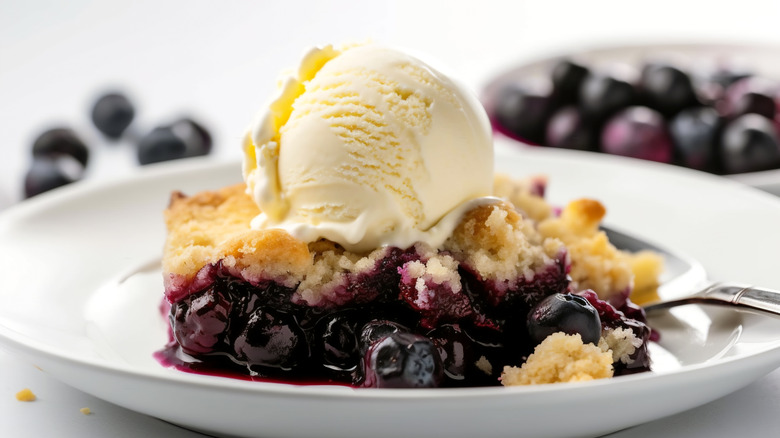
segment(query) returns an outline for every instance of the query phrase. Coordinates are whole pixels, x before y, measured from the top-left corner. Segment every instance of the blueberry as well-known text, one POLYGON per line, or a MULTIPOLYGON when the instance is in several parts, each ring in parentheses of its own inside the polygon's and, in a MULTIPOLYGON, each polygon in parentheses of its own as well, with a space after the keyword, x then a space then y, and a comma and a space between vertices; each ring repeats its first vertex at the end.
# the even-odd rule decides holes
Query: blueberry
POLYGON ((238 359, 246 362, 249 367, 258 366, 276 368, 287 370, 304 361, 308 358, 308 347, 305 335, 292 315, 258 307, 251 315, 246 325, 234 342, 234 353, 238 359))
POLYGON ((143 165, 159 162, 191 157, 207 155, 211 151, 212 141, 211 136, 203 126, 188 118, 183 118, 170 125, 156 127, 148 134, 140 140, 137 149, 138 162, 143 165))
POLYGON ((92 109, 92 120, 97 129, 109 138, 116 139, 120 137, 133 120, 135 114, 135 110, 132 104, 124 94, 117 92, 104 94, 96 101, 92 109))
POLYGON ((470 370, 469 368, 477 359, 474 354, 473 343, 463 330, 456 324, 445 324, 434 329, 427 334, 428 338, 433 341, 441 358, 444 374, 449 379, 458 382, 464 382, 470 370))
POLYGON ((546 145, 560 148, 582 150, 592 150, 596 148, 597 141, 593 127, 585 122, 576 106, 567 106, 560 109, 553 114, 548 123, 546 131, 546 145))
POLYGON ((548 336, 557 332, 563 332, 567 334, 580 334, 583 342, 597 344, 601 334, 601 322, 597 311, 586 298, 577 295, 557 293, 548 297, 535 306, 528 315, 527 324, 528 332, 534 342, 540 343, 548 336))
POLYGON ((39 156, 34 158, 30 168, 25 177, 24 189, 26 199, 50 190, 72 183, 81 179, 83 174, 83 168, 79 162, 69 156, 39 156))
POLYGON ((669 122, 669 130, 680 161, 685 166, 701 170, 712 170, 715 164, 718 139, 721 122, 717 111, 710 107, 694 107, 682 111, 669 122))
POLYGON ((423 336, 405 332, 398 332, 385 337, 371 346, 366 353, 366 371, 365 386, 384 388, 425 388, 438 387, 442 381, 443 375, 441 359, 435 346, 431 340, 423 336))
POLYGON ((209 353, 223 340, 226 333, 231 307, 230 301, 223 295, 217 292, 213 286, 203 292, 189 297, 173 306, 171 313, 171 322, 174 336, 184 351, 190 354, 209 353))
POLYGON ((780 167, 780 143, 773 122, 757 114, 746 114, 728 123, 724 130, 721 141, 721 157, 724 170, 728 173, 739 173, 765 170, 780 167))
POLYGON ((211 152, 212 144, 212 138, 210 133, 203 125, 188 117, 184 117, 171 124, 171 129, 178 137, 182 138, 187 146, 185 156, 190 157, 207 155, 211 152))
POLYGON ((33 142, 32 153, 34 157, 39 157, 43 156, 54 157, 65 155, 71 156, 86 168, 89 157, 89 151, 86 145, 82 140, 72 129, 66 128, 54 128, 44 132, 33 142))
POLYGON ((666 163, 671 162, 673 157, 673 147, 663 117, 657 112, 649 108, 641 106, 634 106, 626 109, 613 116, 604 127, 601 137, 601 145, 602 151, 612 154, 666 163))
POLYGON ((392 334, 402 332, 411 332, 408 328, 398 323, 387 320, 373 320, 364 325, 360 334, 360 350, 361 354, 365 354, 365 353, 371 345, 384 338, 392 334))
POLYGON ((556 63, 552 69, 551 75, 555 94, 564 102, 575 103, 578 98, 581 85, 589 73, 588 68, 581 64, 571 59, 563 59, 556 63))
POLYGON ((686 108, 697 104, 697 97, 690 77, 680 69, 670 65, 650 63, 643 68, 639 86, 646 105, 669 117, 686 108))
POLYGON ((633 104, 636 102, 636 92, 634 86, 626 80, 613 75, 605 74, 591 74, 584 80, 580 90, 580 98, 579 103, 582 113, 589 121, 599 123, 621 109, 633 104))
POLYGON ((149 134, 142 138, 138 145, 137 154, 139 163, 143 165, 148 164, 183 158, 186 156, 187 146, 184 140, 180 137, 168 126, 162 126, 153 129, 149 134))
POLYGON ((495 114, 498 122, 511 133, 530 143, 541 144, 544 140, 544 128, 554 107, 551 83, 544 81, 512 85, 503 89, 497 100, 495 114))
POLYGON ((339 370, 350 370, 355 368, 358 364, 359 359, 358 336, 356 332, 356 325, 354 312, 347 311, 334 313, 324 317, 318 322, 317 332, 318 341, 320 348, 322 363, 327 367, 339 370))
POLYGON ((753 113, 761 115, 769 119, 774 119, 776 112, 775 95, 777 94, 778 88, 774 82, 758 77, 750 77, 740 80, 732 84, 726 91, 723 107, 726 116, 733 119, 738 117, 744 114, 753 113))

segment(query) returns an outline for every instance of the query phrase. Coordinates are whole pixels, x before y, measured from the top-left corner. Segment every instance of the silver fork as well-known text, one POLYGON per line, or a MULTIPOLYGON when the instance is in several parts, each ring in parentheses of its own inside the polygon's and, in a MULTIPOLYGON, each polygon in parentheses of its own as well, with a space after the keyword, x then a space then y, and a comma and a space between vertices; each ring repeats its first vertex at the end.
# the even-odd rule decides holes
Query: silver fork
POLYGON ((709 286, 693 294, 675 299, 658 302, 644 306, 645 312, 652 312, 656 310, 689 304, 709 304, 733 306, 739 308, 761 311, 780 316, 780 291, 736 283, 714 283, 709 286))
POLYGON ((662 285, 659 289, 659 295, 675 297, 643 306, 646 312, 652 312, 661 309, 690 304, 708 304, 723 305, 759 311, 780 316, 780 291, 738 283, 722 282, 713 283, 707 280, 706 272, 700 264, 691 258, 675 253, 626 233, 607 226, 602 228, 617 248, 634 252, 641 250, 651 250, 663 255, 665 263, 665 271, 661 279, 662 285))

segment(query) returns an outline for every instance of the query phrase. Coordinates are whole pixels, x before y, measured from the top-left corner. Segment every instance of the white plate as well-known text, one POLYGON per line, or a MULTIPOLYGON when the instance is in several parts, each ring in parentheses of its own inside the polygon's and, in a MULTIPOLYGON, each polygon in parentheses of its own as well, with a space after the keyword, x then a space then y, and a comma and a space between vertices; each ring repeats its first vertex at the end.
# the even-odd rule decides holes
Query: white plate
MULTIPOLYGON (((151 355, 166 342, 166 326, 157 309, 163 291, 157 263, 165 234, 161 214, 171 190, 198 191, 239 181, 239 165, 194 161, 158 166, 137 178, 113 183, 89 182, 55 191, 12 208, 0 215, 0 342, 67 384, 116 404, 193 429, 238 436, 392 437, 433 435, 446 437, 503 436, 511 437, 596 436, 692 408, 739 389, 780 365, 780 320, 721 309, 679 308, 652 321, 662 332, 662 343, 653 347, 657 372, 586 383, 537 386, 533 387, 414 390, 385 390, 258 383, 184 373, 160 367, 151 355)), ((694 256, 719 277, 778 288, 776 248, 780 247, 780 200, 726 180, 680 169, 625 159, 539 149, 520 155, 500 155, 499 169, 521 175, 544 173, 551 177, 549 196, 557 204, 579 196, 597 197, 608 205, 610 223, 694 256)))
MULTIPOLYGON (((674 62, 686 68, 695 76, 703 76, 719 65, 734 66, 770 78, 780 79, 780 47, 773 45, 716 44, 680 43, 647 45, 601 47, 521 62, 501 70, 487 80, 482 93, 482 99, 489 113, 494 106, 496 95, 506 84, 525 78, 548 75, 553 65, 562 58, 572 56, 600 69, 608 69, 620 64, 627 66, 641 66, 644 61, 655 59, 668 62, 674 62)), ((761 189, 780 196, 780 169, 728 175, 732 179, 761 189)))

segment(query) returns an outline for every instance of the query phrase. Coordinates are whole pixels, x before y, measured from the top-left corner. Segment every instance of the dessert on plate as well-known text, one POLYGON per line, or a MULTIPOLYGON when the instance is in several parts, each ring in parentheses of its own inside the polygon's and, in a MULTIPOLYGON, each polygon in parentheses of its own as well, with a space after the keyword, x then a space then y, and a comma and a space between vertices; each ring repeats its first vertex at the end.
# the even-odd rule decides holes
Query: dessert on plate
POLYGON ((191 195, 175 192, 164 215, 168 231, 163 260, 166 311, 170 321, 171 342, 157 354, 163 363, 187 371, 290 383, 322 383, 369 387, 438 387, 530 384, 588 380, 650 369, 647 347, 651 333, 641 309, 628 299, 633 290, 657 285, 660 257, 651 253, 630 254, 616 249, 598 228, 606 209, 596 200, 578 199, 558 210, 544 199, 545 177, 533 176, 518 180, 494 174, 491 128, 481 104, 463 86, 405 52, 374 44, 340 47, 326 46, 308 51, 297 68, 281 79, 278 93, 258 117, 244 139, 243 183, 191 195))

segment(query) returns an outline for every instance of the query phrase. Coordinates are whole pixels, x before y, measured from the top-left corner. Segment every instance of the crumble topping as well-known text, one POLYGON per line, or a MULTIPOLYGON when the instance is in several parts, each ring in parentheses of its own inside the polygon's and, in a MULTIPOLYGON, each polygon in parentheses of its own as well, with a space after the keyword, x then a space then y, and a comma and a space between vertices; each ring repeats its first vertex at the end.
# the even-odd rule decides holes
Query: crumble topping
MULTIPOLYGON (((617 250, 597 227, 606 211, 598 201, 586 199, 571 202, 557 217, 543 197, 546 181, 542 176, 513 181, 503 174, 495 177, 496 194, 512 202, 483 205, 467 212, 441 251, 419 244, 413 247, 421 261, 405 264, 403 275, 415 281, 416 301, 434 293, 435 285, 451 287, 457 293, 460 289, 459 265, 467 268, 483 280, 492 282, 497 290, 507 290, 518 278, 530 283, 536 274, 564 260, 573 282, 573 290, 594 289, 602 299, 629 293, 634 281, 643 287, 652 287, 661 269, 660 257, 651 253, 630 254, 617 250)), ((371 271, 387 253, 387 248, 379 248, 365 254, 353 253, 332 242, 323 240, 307 244, 278 229, 252 230, 249 222, 260 212, 255 203, 245 192, 245 185, 241 183, 214 191, 206 191, 188 197, 179 192, 173 193, 165 217, 168 232, 163 259, 166 290, 182 290, 194 282, 206 282, 210 273, 204 269, 218 264, 232 274, 254 284, 269 279, 287 287, 296 288, 296 298, 314 306, 330 303, 339 304, 351 298, 345 290, 351 278, 371 271)), ((170 296, 181 297, 187 293, 177 292, 170 296)))
POLYGON ((611 351, 604 351, 600 348, 592 344, 583 344, 580 334, 569 335, 559 332, 549 336, 535 348, 534 352, 521 367, 511 366, 505 366, 501 378, 501 383, 506 386, 585 381, 613 377, 613 355, 611 351))
POLYGON ((597 201, 589 199, 580 199, 569 203, 558 217, 551 217, 539 223, 538 230, 543 236, 560 239, 568 250, 572 261, 570 274, 573 281, 575 290, 593 289, 603 300, 632 290, 634 277, 627 255, 612 245, 604 232, 599 230, 599 225, 607 210, 597 201))
POLYGON ((453 253, 453 255, 475 271, 482 279, 503 282, 511 281, 520 276, 531 279, 537 271, 546 265, 552 264, 562 248, 561 242, 557 239, 545 239, 536 231, 532 220, 523 218, 510 204, 502 203, 497 205, 487 205, 476 208, 467 213, 450 238, 444 243, 444 249, 453 253))
POLYGON ((599 342, 599 347, 605 351, 611 351, 613 362, 621 362, 625 364, 629 364, 634 361, 630 357, 642 344, 642 340, 637 337, 632 330, 625 328, 616 328, 614 329, 606 329, 602 332, 602 336, 599 342))

